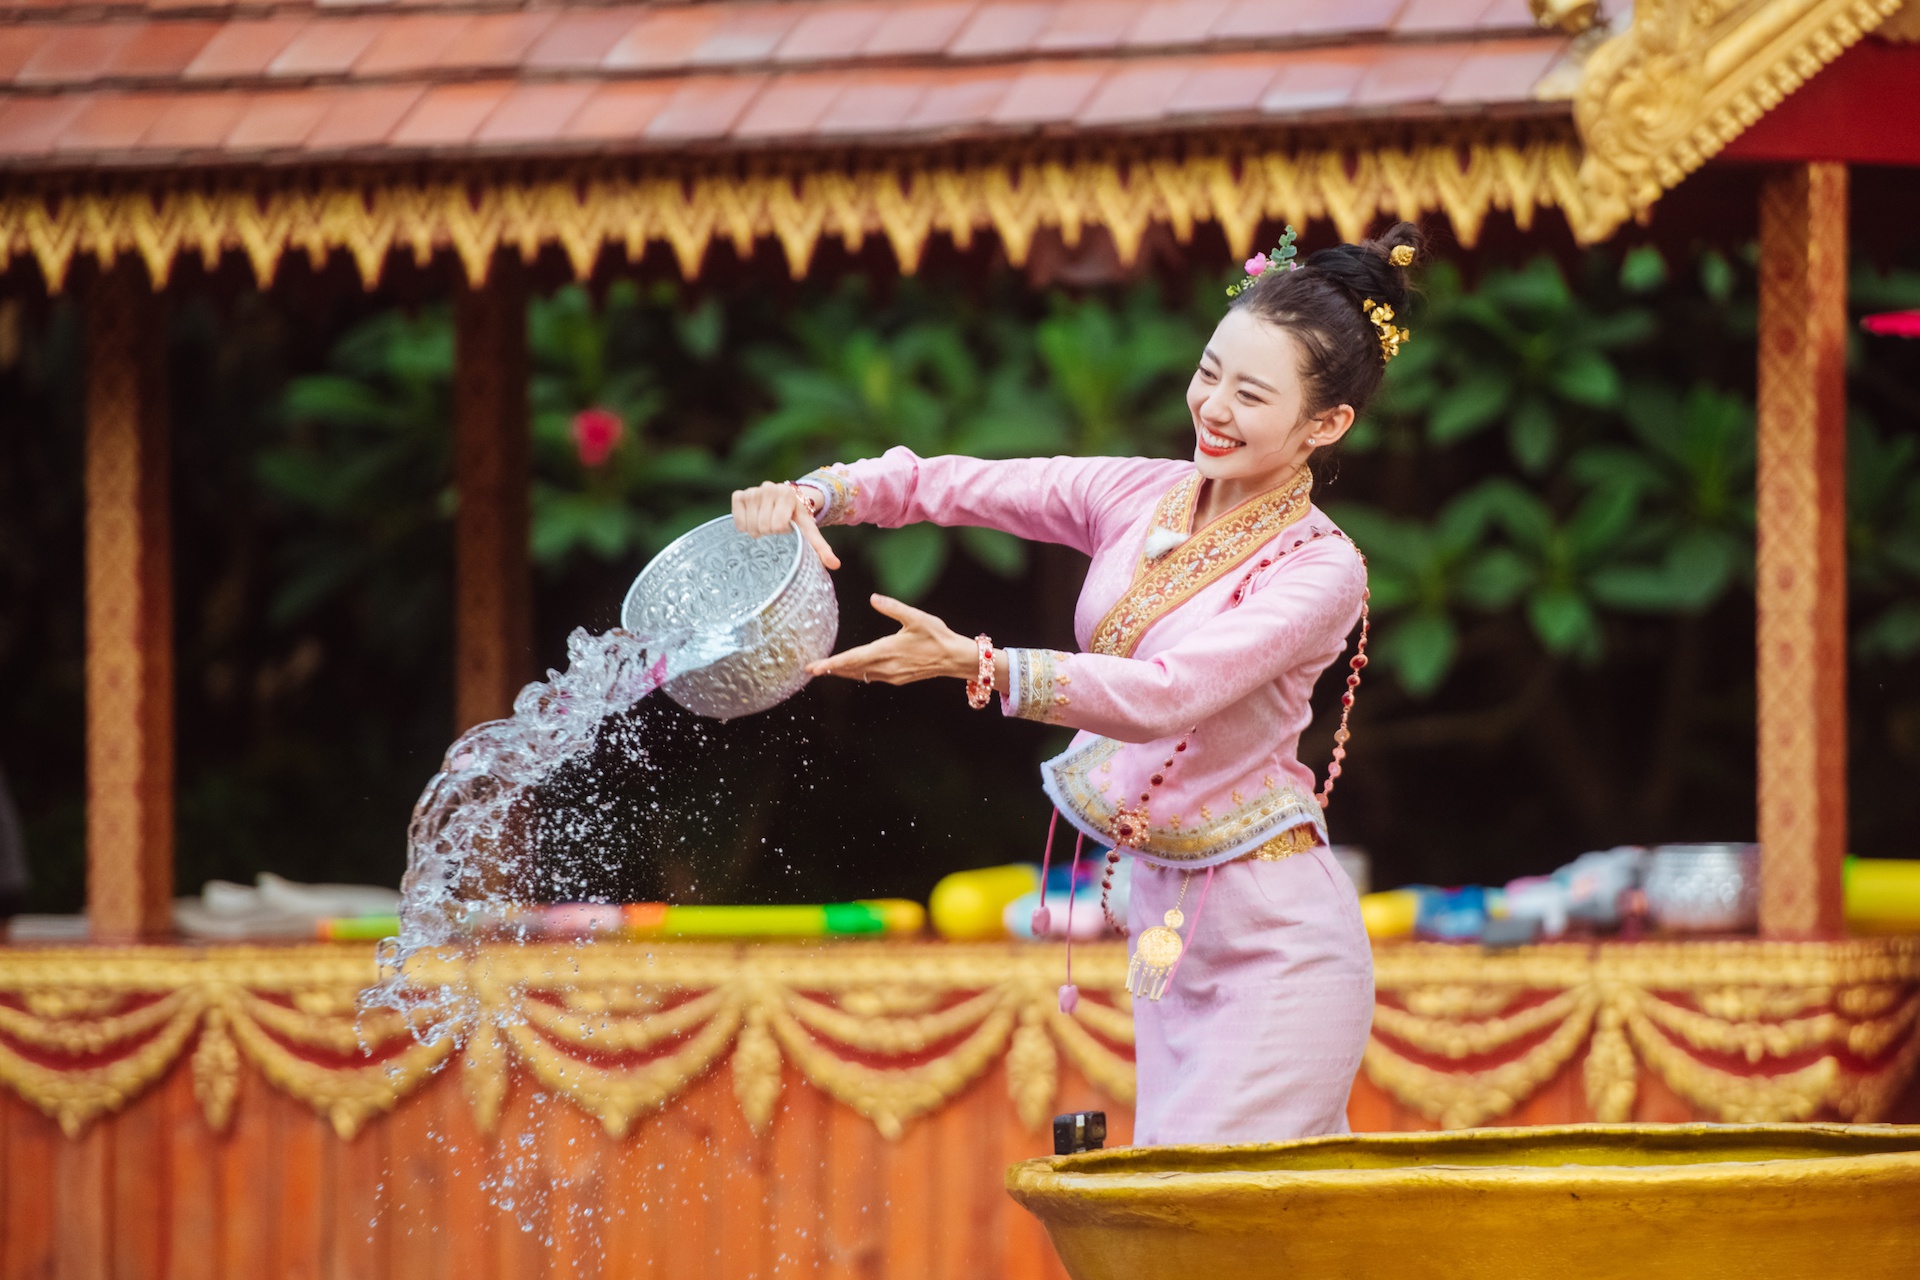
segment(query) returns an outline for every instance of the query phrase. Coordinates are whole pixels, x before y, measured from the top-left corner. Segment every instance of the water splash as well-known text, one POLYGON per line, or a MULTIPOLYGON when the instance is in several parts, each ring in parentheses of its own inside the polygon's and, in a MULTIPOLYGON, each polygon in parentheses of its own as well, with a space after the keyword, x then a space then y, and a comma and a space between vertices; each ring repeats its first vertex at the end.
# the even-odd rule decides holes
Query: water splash
MULTIPOLYGON (((431 978, 436 966, 416 962, 433 954, 546 936, 538 906, 559 898, 582 905, 581 918, 605 916, 605 899, 580 890, 618 869, 621 842, 601 825, 613 807, 599 783, 629 768, 672 769, 650 761, 631 711, 662 686, 688 711, 723 720, 768 709, 806 684, 806 664, 831 652, 839 621, 831 581, 799 537, 745 539, 725 516, 691 532, 661 554, 635 584, 622 613, 626 628, 597 635, 577 629, 568 637, 568 667, 522 689, 509 718, 478 725, 456 740, 416 804, 410 824, 398 933, 377 947, 378 981, 360 996, 360 1013, 399 1017, 424 1043, 458 1040, 519 1019, 510 1004, 488 1009, 475 987, 455 977, 431 978)), ((573 1173, 542 1162, 532 1131, 545 1128, 544 1093, 536 1091, 518 1138, 490 1137, 481 1186, 499 1211, 552 1244, 553 1207, 567 1202, 573 1173)), ((596 1240, 602 1223, 590 1206, 566 1230, 596 1240)))
POLYGON ((376 950, 380 981, 361 996, 362 1013, 382 1008, 398 1011, 421 1039, 432 1042, 472 1025, 479 1012, 474 993, 450 986, 426 986, 407 973, 407 962, 421 951, 460 944, 488 924, 511 932, 515 925, 505 908, 528 899, 535 872, 532 801, 538 789, 566 764, 590 753, 605 721, 628 710, 675 675, 710 663, 728 644, 724 635, 647 638, 616 630, 598 635, 577 628, 568 638, 569 667, 525 687, 515 699, 511 718, 476 725, 454 743, 415 805, 408 833, 408 868, 402 883, 399 935, 384 940, 376 950))

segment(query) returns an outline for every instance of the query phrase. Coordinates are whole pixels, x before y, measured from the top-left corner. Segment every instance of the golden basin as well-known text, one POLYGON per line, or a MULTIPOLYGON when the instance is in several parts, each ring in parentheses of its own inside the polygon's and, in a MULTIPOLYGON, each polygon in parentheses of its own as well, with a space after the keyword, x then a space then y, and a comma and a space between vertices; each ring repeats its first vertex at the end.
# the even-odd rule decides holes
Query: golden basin
POLYGON ((1920 1127, 1816 1125, 1576 1125, 1562 1127, 1326 1137, 1269 1145, 1124 1148, 1027 1161, 1009 1169, 1006 1186, 1015 1199, 1041 1219, 1073 1280, 1480 1280, 1672 1277, 1676 1280, 1913 1280, 1920 1275, 1920 1127))

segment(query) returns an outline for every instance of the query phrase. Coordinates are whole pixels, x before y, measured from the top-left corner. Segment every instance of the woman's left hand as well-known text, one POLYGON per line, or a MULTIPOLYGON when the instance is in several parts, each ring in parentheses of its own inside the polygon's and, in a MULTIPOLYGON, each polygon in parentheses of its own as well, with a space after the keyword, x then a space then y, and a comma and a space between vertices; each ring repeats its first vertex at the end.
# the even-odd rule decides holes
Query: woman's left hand
POLYGON ((939 677, 975 678, 978 671, 978 649, 975 641, 957 634, 938 617, 877 593, 870 598, 874 609, 901 624, 899 632, 808 665, 809 675, 827 675, 899 685, 939 677))

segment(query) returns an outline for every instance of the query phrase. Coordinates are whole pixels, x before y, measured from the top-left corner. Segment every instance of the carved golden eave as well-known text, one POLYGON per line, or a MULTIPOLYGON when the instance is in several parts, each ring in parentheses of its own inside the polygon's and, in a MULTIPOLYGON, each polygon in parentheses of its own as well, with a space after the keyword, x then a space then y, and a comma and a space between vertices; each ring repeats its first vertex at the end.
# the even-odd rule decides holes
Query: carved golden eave
POLYGON ((1867 33, 1902 8, 1903 0, 1638 0, 1630 27, 1596 48, 1587 61, 1575 99, 1575 121, 1586 150, 1579 171, 1584 209, 1590 220, 1582 238, 1602 239, 1631 217, 1644 217, 1655 201, 1867 33))
MULTIPOLYGON (((664 245, 691 277, 716 239, 745 256, 772 239, 795 276, 806 274, 823 239, 857 250, 870 238, 886 241, 904 272, 914 271, 935 235, 965 249, 978 233, 994 233, 1017 264, 1043 228, 1074 245, 1086 226, 1106 226, 1123 263, 1132 262, 1148 230, 1158 224, 1184 242, 1196 224, 1217 223, 1236 257, 1247 254, 1262 223, 1330 221, 1343 238, 1356 239, 1378 218, 1445 215, 1461 243, 1473 245, 1489 212, 1506 210, 1525 231, 1538 207, 1558 207, 1579 242, 1604 241, 1869 31, 1920 29, 1920 0, 1902 12, 1903 0, 1639 0, 1629 25, 1610 38, 1594 27, 1537 86, 1532 114, 1251 136, 1229 130, 1191 139, 1115 138, 964 152, 950 149, 673 161, 476 162, 458 166, 8 174, 0 178, 0 269, 29 258, 59 291, 76 257, 138 256, 160 284, 183 255, 212 264, 228 253, 242 254, 265 285, 289 252, 318 263, 343 250, 371 289, 396 251, 422 262, 449 251, 477 285, 501 248, 530 257, 555 244, 584 277, 610 249, 634 261, 664 245), (1571 96, 1574 127, 1559 113, 1571 96)), ((1582 12, 1575 0, 1538 0, 1541 14, 1556 23, 1582 12)))
POLYGON ((1876 32, 1879 37, 1893 43, 1920 43, 1920 0, 1906 0, 1906 6, 1888 18, 1876 32))
POLYGON ((1198 223, 1217 223, 1237 258, 1248 254, 1262 222, 1331 222, 1344 238, 1357 239, 1378 217, 1446 216, 1461 242, 1472 245, 1490 211, 1507 211, 1524 230, 1539 207, 1558 206, 1577 229, 1589 223, 1576 179, 1579 148, 1565 121, 1550 119, 1435 124, 1372 135, 1359 131, 1201 146, 1149 140, 970 154, 919 152, 892 157, 800 156, 779 164, 721 159, 665 167, 607 161, 412 171, 374 169, 217 175, 17 176, 0 191, 0 271, 15 257, 34 260, 52 290, 61 289, 76 255, 109 264, 122 254, 139 257, 162 284, 179 258, 192 254, 211 266, 228 252, 242 253, 264 286, 287 254, 303 254, 316 264, 343 249, 372 289, 396 251, 423 263, 450 250, 475 285, 484 279, 496 250, 513 249, 530 259, 546 245, 558 245, 581 277, 610 249, 634 261, 664 245, 691 278, 717 239, 747 257, 764 240, 776 241, 792 274, 805 275, 823 238, 857 251, 869 238, 883 240, 910 274, 936 234, 964 249, 983 231, 997 235, 1009 258, 1019 265, 1040 229, 1053 229, 1071 247, 1086 226, 1105 226, 1123 263, 1132 262, 1149 228, 1160 224, 1184 242, 1198 223))

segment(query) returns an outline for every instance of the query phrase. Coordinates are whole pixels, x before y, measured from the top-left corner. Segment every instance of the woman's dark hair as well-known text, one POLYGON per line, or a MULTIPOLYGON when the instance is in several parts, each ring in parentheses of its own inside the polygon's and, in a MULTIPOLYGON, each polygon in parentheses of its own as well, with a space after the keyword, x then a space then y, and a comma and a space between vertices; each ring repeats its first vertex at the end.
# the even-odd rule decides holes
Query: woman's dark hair
POLYGON ((1361 307, 1367 299, 1393 308, 1396 323, 1404 323, 1409 294, 1407 272, 1424 247, 1424 236, 1414 224, 1400 221, 1376 239, 1333 247, 1310 254, 1293 270, 1266 270, 1233 299, 1228 309, 1244 309, 1258 319, 1290 330, 1303 348, 1302 380, 1305 413, 1312 417, 1340 404, 1351 405, 1357 416, 1380 387, 1385 365, 1378 330, 1361 307), (1402 245, 1414 251, 1408 267, 1395 266, 1389 255, 1402 245))

